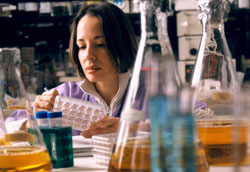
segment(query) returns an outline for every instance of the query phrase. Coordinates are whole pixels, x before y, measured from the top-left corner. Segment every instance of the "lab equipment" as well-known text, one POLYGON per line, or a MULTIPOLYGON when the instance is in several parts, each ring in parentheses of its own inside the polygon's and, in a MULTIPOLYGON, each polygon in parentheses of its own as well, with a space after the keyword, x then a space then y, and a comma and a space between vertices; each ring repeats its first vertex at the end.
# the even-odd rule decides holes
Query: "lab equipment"
POLYGON ((48 112, 46 111, 39 111, 37 112, 36 113, 36 118, 38 122, 39 127, 49 127, 49 125, 48 112))
MULTIPOLYGON (((230 10, 229 2, 226 0, 198 0, 198 17, 201 21, 203 30, 202 36, 191 82, 191 86, 196 89, 196 103, 205 103, 207 107, 194 109, 197 127, 201 141, 206 153, 209 164, 215 166, 230 166, 234 164, 232 157, 233 149, 232 140, 233 128, 234 122, 232 118, 233 112, 233 101, 235 93, 240 90, 241 82, 238 77, 232 61, 232 57, 228 46, 224 31, 224 22, 230 10)), ((245 130, 243 125, 240 130, 245 130)))
POLYGON ((91 141, 92 146, 93 144, 93 149, 92 151, 95 162, 95 163, 103 166, 108 167, 110 159, 113 149, 116 139, 117 133, 107 133, 109 134, 104 134, 96 135, 92 136, 91 141))
POLYGON ((48 112, 47 116, 49 121, 49 126, 50 128, 57 127, 61 127, 62 125, 62 112, 58 111, 59 112, 48 112))
POLYGON ((62 126, 71 126, 72 128, 73 129, 82 131, 88 129, 90 122, 100 120, 104 114, 104 111, 102 106, 95 103, 78 99, 74 98, 71 98, 59 95, 60 96, 56 96, 54 104, 53 111, 61 111, 63 116, 62 117, 62 126))
POLYGON ((148 89, 146 77, 148 79, 149 67, 145 57, 144 59, 144 53, 146 42, 146 31, 145 25, 146 19, 141 16, 141 22, 144 27, 142 30, 142 34, 137 55, 133 70, 133 72, 128 89, 125 100, 121 115, 119 126, 114 148, 111 156, 108 170, 109 172, 122 171, 142 171, 150 171, 150 130, 149 125, 148 102, 148 89), (146 133, 144 137, 139 134, 142 132, 146 133))
POLYGON ((20 52, 19 48, 1 48, 0 51, 0 167, 1 171, 22 171, 47 172, 52 171, 52 166, 50 157, 45 145, 36 119, 32 113, 30 102, 28 98, 25 90, 24 85, 21 79, 21 74, 19 69, 21 61, 20 52), (17 115, 22 116, 27 119, 20 128, 12 129, 12 131, 8 130, 5 125, 4 120, 11 115, 17 115))
POLYGON ((54 168, 72 167, 74 164, 73 160, 74 156, 73 157, 72 136, 72 128, 70 127, 63 127, 62 124, 62 112, 61 112, 60 112, 38 111, 40 112, 36 112, 36 117, 38 121, 39 126, 45 143, 51 159, 53 167, 54 168))
POLYGON ((53 168, 57 168, 70 167, 74 166, 74 161, 72 141, 72 128, 70 127, 61 127, 53 126, 52 128, 48 127, 49 128, 44 127, 40 128, 50 156, 52 162, 53 168))

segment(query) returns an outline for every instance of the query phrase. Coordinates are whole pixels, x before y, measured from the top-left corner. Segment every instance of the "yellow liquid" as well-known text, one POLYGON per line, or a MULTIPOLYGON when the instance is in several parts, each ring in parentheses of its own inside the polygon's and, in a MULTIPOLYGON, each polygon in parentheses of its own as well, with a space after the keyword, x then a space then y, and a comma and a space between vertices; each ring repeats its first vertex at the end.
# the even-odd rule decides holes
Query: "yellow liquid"
POLYGON ((237 143, 238 144, 234 144, 236 137, 233 137, 233 132, 235 131, 235 127, 233 125, 232 121, 204 121, 200 122, 197 122, 197 127, 201 142, 205 152, 209 165, 216 166, 232 166, 236 163, 242 165, 249 164, 249 155, 247 155, 247 132, 248 128, 247 128, 246 124, 240 123, 237 129, 238 136, 237 143), (237 151, 237 158, 235 155, 237 151))
POLYGON ((111 172, 149 172, 150 170, 150 147, 149 140, 141 140, 139 141, 128 141, 126 145, 118 147, 115 151, 111 156, 111 158, 108 171, 111 172))
POLYGON ((27 171, 38 172, 48 172, 52 171, 52 166, 48 152, 43 148, 39 147, 25 147, 27 146, 20 147, 22 146, 18 147, 2 146, 4 147, 0 147, 0 172, 8 172, 6 171, 17 172, 27 171))

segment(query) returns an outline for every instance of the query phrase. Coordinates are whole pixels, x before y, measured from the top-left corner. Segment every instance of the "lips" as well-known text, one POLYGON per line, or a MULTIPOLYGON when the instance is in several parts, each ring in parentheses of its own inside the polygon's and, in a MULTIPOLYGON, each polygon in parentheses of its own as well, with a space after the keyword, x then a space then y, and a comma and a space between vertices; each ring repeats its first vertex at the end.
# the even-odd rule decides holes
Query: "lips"
POLYGON ((91 66, 86 68, 86 72, 90 74, 97 72, 99 69, 100 71, 100 68, 95 66, 91 66))

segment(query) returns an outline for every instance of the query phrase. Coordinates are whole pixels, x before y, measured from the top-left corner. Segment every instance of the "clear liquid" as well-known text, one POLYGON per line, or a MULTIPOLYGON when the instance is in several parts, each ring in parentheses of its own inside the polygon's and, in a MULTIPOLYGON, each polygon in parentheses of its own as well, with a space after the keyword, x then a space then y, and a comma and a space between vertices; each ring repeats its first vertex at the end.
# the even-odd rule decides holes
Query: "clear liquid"
POLYGON ((25 147, 20 147, 4 146, 0 148, 0 172, 6 172, 8 171, 15 172, 30 171, 35 172, 48 172, 52 171, 52 166, 48 152, 43 148, 39 147, 25 147))

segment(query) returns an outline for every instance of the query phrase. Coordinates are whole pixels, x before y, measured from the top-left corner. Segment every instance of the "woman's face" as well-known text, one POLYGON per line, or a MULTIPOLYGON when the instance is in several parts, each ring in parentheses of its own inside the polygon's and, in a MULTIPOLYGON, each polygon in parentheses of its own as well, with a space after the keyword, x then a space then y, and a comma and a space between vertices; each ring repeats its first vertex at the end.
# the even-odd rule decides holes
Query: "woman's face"
POLYGON ((118 76, 118 69, 116 68, 112 59, 113 59, 107 48, 104 37, 102 29, 101 21, 98 17, 89 15, 85 15, 85 16, 81 18, 78 24, 77 29, 77 36, 76 43, 79 49, 78 56, 81 66, 87 79, 93 82, 107 81, 111 81, 118 76))

